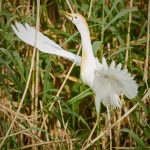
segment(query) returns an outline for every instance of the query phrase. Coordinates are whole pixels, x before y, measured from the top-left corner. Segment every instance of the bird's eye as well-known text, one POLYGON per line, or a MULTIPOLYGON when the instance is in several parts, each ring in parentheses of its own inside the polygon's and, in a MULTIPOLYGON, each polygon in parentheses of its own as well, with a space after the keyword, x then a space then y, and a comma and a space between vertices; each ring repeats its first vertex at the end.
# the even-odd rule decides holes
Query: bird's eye
POLYGON ((76 19, 77 19, 77 16, 73 17, 76 19))

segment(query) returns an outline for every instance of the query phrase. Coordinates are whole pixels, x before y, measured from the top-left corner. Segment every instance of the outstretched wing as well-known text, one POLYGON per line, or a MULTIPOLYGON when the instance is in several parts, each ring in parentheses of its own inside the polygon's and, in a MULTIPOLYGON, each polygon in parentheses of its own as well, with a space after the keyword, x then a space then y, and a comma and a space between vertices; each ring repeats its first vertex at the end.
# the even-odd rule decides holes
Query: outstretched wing
POLYGON ((81 59, 81 57, 74 54, 65 50, 62 48, 57 44, 53 41, 51 40, 40 32, 35 30, 36 29, 32 27, 28 24, 27 23, 24 25, 21 24, 16 22, 15 25, 16 26, 12 25, 13 30, 15 33, 21 40, 30 45, 33 46, 35 45, 35 40, 36 42, 36 48, 37 48, 41 51, 45 53, 47 53, 57 55, 65 58, 69 60, 74 62, 76 65, 80 65, 81 59), (35 38, 35 35, 37 31, 37 38, 35 38))
POLYGON ((100 88, 103 88, 103 86, 105 83, 106 91, 109 94, 113 93, 118 94, 123 94, 130 99, 134 98, 137 94, 138 91, 137 90, 138 87, 137 84, 133 78, 130 73, 128 73, 127 69, 121 69, 122 65, 121 64, 115 65, 115 63, 113 60, 109 67, 108 66, 105 58, 102 59, 102 64, 96 61, 97 65, 97 69, 96 73, 99 79, 103 82, 105 82, 101 85, 102 87, 100 88))

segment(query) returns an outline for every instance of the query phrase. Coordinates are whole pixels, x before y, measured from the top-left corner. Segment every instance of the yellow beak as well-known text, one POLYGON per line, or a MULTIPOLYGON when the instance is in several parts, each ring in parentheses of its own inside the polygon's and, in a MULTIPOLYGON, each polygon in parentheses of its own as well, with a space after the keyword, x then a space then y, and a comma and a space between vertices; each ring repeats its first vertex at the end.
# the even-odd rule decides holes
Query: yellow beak
POLYGON ((71 21, 73 20, 72 14, 61 10, 60 13, 62 13, 64 15, 71 21))

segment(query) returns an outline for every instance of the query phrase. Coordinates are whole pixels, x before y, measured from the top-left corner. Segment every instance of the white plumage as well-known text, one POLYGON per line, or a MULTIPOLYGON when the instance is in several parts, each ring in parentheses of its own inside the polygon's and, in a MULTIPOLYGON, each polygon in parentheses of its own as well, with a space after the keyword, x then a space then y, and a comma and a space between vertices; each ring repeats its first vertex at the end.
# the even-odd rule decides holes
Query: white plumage
MULTIPOLYGON (((48 38, 49 37, 44 36, 41 32, 37 31, 36 47, 41 51, 45 53, 48 53, 57 55, 63 57, 72 61, 78 65, 80 64, 81 58, 81 57, 74 54, 66 51, 53 41, 48 38)), ((34 46, 35 42, 35 32, 36 32, 35 28, 32 27, 28 24, 27 23, 24 25, 21 24, 16 22, 14 27, 14 25, 12 25, 13 30, 18 37, 26 43, 32 46, 34 46)))
POLYGON ((27 24, 23 25, 19 23, 12 25, 12 27, 16 35, 22 40, 26 43, 32 46, 34 46, 35 42, 35 32, 37 32, 37 35, 36 48, 45 53, 54 54, 65 58, 69 60, 74 62, 77 65, 81 66, 81 77, 84 83, 91 87, 91 89, 95 92, 96 96, 95 102, 96 108, 97 113, 99 113, 100 104, 101 102, 107 107, 120 108, 121 106, 121 102, 119 96, 121 94, 123 94, 130 99, 134 98, 137 94, 137 85, 136 83, 126 69, 121 70, 122 65, 121 64, 115 65, 114 61, 108 66, 105 58, 103 57, 102 61, 102 65, 97 58, 94 58, 91 43, 89 30, 85 20, 84 17, 79 14, 74 13, 74 14, 65 13, 68 19, 74 23, 79 31, 81 35, 82 45, 82 57, 76 55, 65 50, 58 45, 40 32, 35 30, 35 29, 27 24))

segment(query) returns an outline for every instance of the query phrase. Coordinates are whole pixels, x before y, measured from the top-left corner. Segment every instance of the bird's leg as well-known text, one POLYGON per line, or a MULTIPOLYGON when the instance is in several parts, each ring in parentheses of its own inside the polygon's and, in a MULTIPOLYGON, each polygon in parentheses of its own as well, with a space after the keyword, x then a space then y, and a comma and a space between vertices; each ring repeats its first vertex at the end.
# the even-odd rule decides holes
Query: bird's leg
MULTIPOLYGON (((110 140, 110 150, 112 150, 112 133, 111 128, 109 132, 110 138, 109 136, 110 140)), ((108 106, 107 108, 107 112, 108 116, 109 126, 110 128, 111 124, 110 113, 108 106)))
POLYGON ((99 113, 97 113, 97 117, 96 122, 88 138, 83 145, 85 145, 89 143, 90 143, 92 136, 99 122, 99 113))

